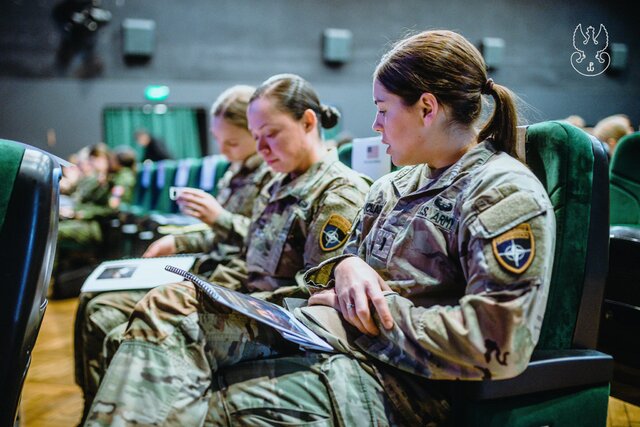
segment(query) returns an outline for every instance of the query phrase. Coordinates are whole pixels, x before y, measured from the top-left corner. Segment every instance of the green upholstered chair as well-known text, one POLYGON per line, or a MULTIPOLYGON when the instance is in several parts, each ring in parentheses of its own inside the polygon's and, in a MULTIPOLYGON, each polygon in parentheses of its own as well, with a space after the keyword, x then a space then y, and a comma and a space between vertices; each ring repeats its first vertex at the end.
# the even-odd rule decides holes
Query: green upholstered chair
POLYGON ((463 426, 606 426, 609 390, 613 361, 611 357, 596 350, 599 319, 607 267, 608 249, 608 159, 602 143, 579 129, 563 122, 544 122, 527 127, 526 133, 526 159, 529 166, 546 188, 554 207, 557 224, 556 250, 547 307, 540 338, 528 368, 520 376, 505 380, 454 383, 452 387, 454 425, 463 426))
POLYGON ((172 210, 172 202, 169 197, 169 193, 170 187, 174 185, 177 168, 177 162, 173 160, 164 160, 157 162, 157 167, 155 183, 155 189, 152 194, 152 211, 162 213, 170 213, 172 210))
POLYGON ((13 425, 22 388, 31 359, 31 353, 37 337, 47 304, 46 295, 51 274, 57 237, 60 167, 50 156, 38 150, 10 141, 0 139, 0 274, 2 278, 0 289, 0 342, 2 346, 0 353, 0 425, 5 426, 13 425))
POLYGON ((612 156, 610 170, 610 221, 611 225, 624 225, 637 228, 640 228, 640 132, 636 132, 628 135, 620 139, 612 156))
POLYGON ((640 342, 637 338, 640 327, 640 253, 640 164, 640 132, 635 132, 620 139, 613 154, 610 169, 610 189, 611 193, 610 208, 610 249, 609 266, 602 313, 598 348, 612 355, 615 361, 611 395, 640 406, 640 342))

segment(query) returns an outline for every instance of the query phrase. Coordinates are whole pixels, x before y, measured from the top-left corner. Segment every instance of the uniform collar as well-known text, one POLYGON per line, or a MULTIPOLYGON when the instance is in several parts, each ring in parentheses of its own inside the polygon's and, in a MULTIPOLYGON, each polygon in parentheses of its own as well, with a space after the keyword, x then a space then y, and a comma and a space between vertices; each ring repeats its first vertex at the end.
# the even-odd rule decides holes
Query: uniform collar
POLYGON ((479 164, 483 163, 497 151, 490 141, 483 141, 468 151, 456 162, 451 166, 435 169, 430 168, 427 164, 422 164, 401 169, 393 183, 396 190, 400 196, 404 196, 414 192, 420 192, 448 187, 463 172, 467 171, 479 164))
POLYGON ((256 152, 248 157, 244 160, 240 162, 232 162, 230 166, 229 165, 229 170, 233 176, 240 175, 246 175, 251 173, 257 169, 263 162, 262 157, 256 152))
POLYGON ((268 191, 271 195, 270 199, 275 200, 282 199, 289 196, 294 197, 298 199, 302 199, 306 196, 329 169, 332 164, 339 161, 336 148, 329 148, 321 160, 311 165, 309 169, 288 183, 283 184, 288 175, 279 173, 274 180, 274 184, 269 187, 268 191))

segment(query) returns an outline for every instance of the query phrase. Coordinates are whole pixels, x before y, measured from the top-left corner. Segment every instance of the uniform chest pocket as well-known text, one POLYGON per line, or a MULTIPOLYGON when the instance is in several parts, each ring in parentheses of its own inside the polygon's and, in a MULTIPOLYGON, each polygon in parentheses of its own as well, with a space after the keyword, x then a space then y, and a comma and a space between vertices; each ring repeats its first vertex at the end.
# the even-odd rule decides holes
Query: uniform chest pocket
POLYGON ((265 219, 261 218, 257 227, 252 236, 247 253, 247 261, 250 271, 259 271, 274 275, 277 269, 290 233, 293 225, 298 217, 297 212, 286 212, 281 215, 274 214, 265 219))

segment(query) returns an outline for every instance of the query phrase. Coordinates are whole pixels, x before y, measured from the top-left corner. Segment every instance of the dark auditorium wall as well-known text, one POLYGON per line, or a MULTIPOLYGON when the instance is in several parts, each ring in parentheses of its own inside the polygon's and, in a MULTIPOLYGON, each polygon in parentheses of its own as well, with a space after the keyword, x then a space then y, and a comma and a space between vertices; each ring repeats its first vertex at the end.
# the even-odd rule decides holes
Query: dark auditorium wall
POLYGON ((150 83, 167 84, 172 88, 168 103, 207 107, 222 89, 236 83, 256 84, 276 72, 300 73, 315 85, 324 101, 338 105, 345 113, 344 129, 357 136, 370 136, 374 109, 371 100, 371 73, 386 45, 408 31, 429 28, 448 28, 458 30, 477 45, 482 37, 500 37, 506 41, 505 59, 501 67, 489 74, 499 83, 509 86, 526 101, 525 116, 532 122, 580 114, 591 124, 605 115, 622 112, 629 114, 636 127, 640 118, 640 75, 638 19, 629 2, 595 1, 574 2, 509 0, 458 2, 447 0, 201 0, 103 0, 101 5, 112 13, 112 21, 98 32, 96 50, 104 64, 101 74, 91 78, 78 78, 73 71, 58 73, 53 65, 60 35, 50 15, 54 0, 1 0, 0 8, 0 137, 18 140, 46 148, 47 131, 54 130, 58 144, 50 149, 63 156, 102 138, 101 112, 105 105, 144 103, 144 87, 150 83), (608 30, 610 42, 626 43, 629 50, 629 66, 623 74, 586 77, 575 72, 570 64, 573 31, 578 23, 598 27, 602 22, 608 30), (129 66, 123 61, 121 23, 126 18, 153 19, 156 23, 157 41, 153 58, 145 65, 129 66), (328 67, 321 60, 321 32, 326 27, 347 28, 353 32, 353 56, 350 62, 339 68, 328 67))

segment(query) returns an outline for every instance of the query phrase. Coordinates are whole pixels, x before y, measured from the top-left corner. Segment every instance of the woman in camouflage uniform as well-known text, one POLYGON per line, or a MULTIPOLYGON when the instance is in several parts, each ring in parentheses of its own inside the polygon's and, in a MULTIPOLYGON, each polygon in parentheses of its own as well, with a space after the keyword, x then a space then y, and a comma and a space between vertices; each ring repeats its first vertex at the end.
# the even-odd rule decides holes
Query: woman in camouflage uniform
MULTIPOLYGON (((219 264, 209 279, 220 284, 276 301, 287 295, 306 293, 306 288, 297 281, 306 269, 337 254, 346 241, 352 222, 361 206, 368 187, 367 181, 338 161, 336 149, 326 150, 320 136, 320 127, 334 127, 339 117, 335 109, 321 105, 310 84, 296 75, 276 76, 262 85, 253 96, 249 111, 250 123, 257 142, 259 153, 277 174, 273 181, 261 192, 256 201, 246 243, 246 250, 237 258, 229 262, 219 264), (327 238, 328 230, 334 239, 327 238), (259 133, 253 130, 260 127, 259 133)), ((163 319, 168 327, 190 311, 189 319, 197 319, 200 308, 191 306, 195 293, 191 283, 182 283, 152 290, 143 301, 163 301, 174 308, 163 319)), ((121 353, 125 354, 129 346, 125 344, 121 353)), ((203 351, 206 344, 203 340, 199 348, 203 351)), ((176 344, 172 339, 166 343, 171 346, 176 344)), ((141 302, 136 310, 147 303, 141 302)), ((166 355, 172 360, 171 352, 166 355)))
POLYGON ((212 305, 198 317, 204 328, 193 322, 166 323, 161 299, 144 299, 128 331, 127 352, 117 352, 92 409, 89 425, 123 424, 242 425, 306 424, 327 425, 441 425, 448 419, 447 397, 432 379, 458 379, 507 378, 519 374, 526 366, 538 338, 544 312, 554 254, 555 216, 544 188, 526 166, 515 158, 516 113, 511 92, 487 78, 485 65, 478 50, 460 35, 449 31, 427 31, 401 41, 383 57, 374 74, 374 101, 378 109, 373 127, 382 137, 395 165, 409 166, 382 178, 373 185, 343 255, 325 261, 305 274, 305 282, 312 294, 307 307, 294 309, 297 317, 334 347, 335 353, 299 353, 271 329, 212 305), (478 133, 475 126, 481 111, 482 95, 492 96, 495 106, 491 117, 478 133), (195 344, 204 338, 209 345, 204 352, 195 344), (167 348, 182 348, 168 357, 167 348))
MULTIPOLYGON (((236 85, 226 90, 216 99, 211 108, 211 132, 218 144, 221 152, 232 164, 217 185, 218 193, 217 199, 205 192, 194 192, 182 197, 192 206, 190 212, 211 227, 208 231, 165 236, 151 244, 143 256, 147 257, 171 255, 177 253, 192 253, 203 252, 207 254, 199 258, 196 268, 204 263, 204 259, 217 262, 237 257, 243 247, 253 206, 260 191, 274 175, 256 151, 255 142, 247 129, 246 107, 255 87, 243 85, 236 85)), ((100 293, 81 293, 75 325, 75 368, 76 382, 83 390, 86 414, 95 395, 104 369, 102 355, 105 338, 112 331, 115 338, 121 335, 116 327, 126 322, 135 305, 147 291, 131 291, 100 293)))

